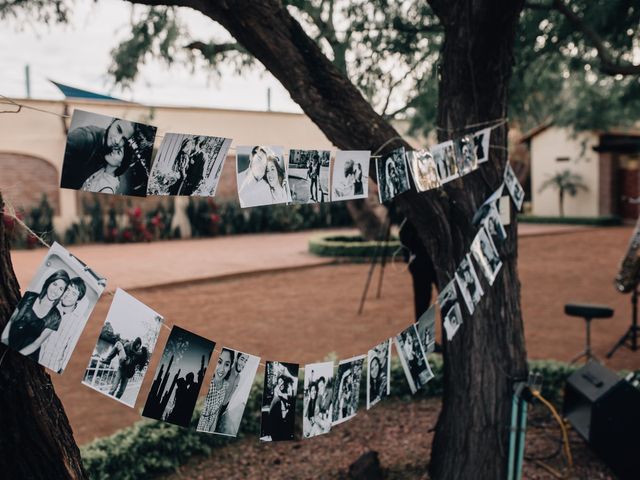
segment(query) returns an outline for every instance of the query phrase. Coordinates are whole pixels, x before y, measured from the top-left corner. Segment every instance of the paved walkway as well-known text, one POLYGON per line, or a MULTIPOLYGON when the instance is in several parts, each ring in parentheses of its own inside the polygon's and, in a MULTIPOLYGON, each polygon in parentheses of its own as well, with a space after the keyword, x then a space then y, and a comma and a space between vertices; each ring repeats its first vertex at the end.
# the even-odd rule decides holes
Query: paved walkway
MULTIPOLYGON (((128 289, 150 287, 246 274, 263 271, 283 270, 327 264, 334 262, 331 258, 318 257, 308 253, 308 239, 320 231, 305 231, 301 232, 226 236, 204 239, 124 244, 104 244, 69 246, 70 251, 97 272, 108 280, 107 289, 113 291, 117 287, 128 289)), ((15 271, 22 289, 26 287, 43 258, 44 249, 11 251, 15 271)), ((586 228, 572 226, 519 224, 519 232, 521 236, 567 233, 586 228)), ((332 231, 341 233, 356 232, 351 229, 332 231)))

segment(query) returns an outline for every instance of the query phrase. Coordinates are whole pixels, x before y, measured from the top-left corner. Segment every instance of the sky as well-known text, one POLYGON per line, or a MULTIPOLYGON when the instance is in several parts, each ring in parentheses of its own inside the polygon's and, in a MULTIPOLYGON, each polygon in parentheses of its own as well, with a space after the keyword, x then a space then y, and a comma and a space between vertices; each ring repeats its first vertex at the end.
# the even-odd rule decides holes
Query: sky
MULTIPOLYGON (((229 66, 220 76, 212 75, 201 61, 200 68, 176 64, 169 66, 162 62, 154 61, 144 67, 141 74, 131 89, 126 91, 114 86, 107 73, 111 60, 109 52, 127 37, 132 13, 140 14, 146 7, 134 6, 121 0, 101 0, 97 2, 87 1, 78 2, 68 25, 45 25, 26 20, 0 20, 0 68, 3 73, 0 77, 0 94, 11 97, 24 98, 26 94, 25 79, 25 65, 30 65, 31 97, 47 99, 60 99, 64 96, 48 80, 145 104, 193 106, 256 110, 267 110, 267 90, 271 88, 271 109, 277 111, 297 112, 301 111, 279 82, 261 68, 239 77, 229 66)), ((186 9, 180 9, 180 16, 192 39, 205 41, 229 39, 224 29, 199 13, 186 9)))

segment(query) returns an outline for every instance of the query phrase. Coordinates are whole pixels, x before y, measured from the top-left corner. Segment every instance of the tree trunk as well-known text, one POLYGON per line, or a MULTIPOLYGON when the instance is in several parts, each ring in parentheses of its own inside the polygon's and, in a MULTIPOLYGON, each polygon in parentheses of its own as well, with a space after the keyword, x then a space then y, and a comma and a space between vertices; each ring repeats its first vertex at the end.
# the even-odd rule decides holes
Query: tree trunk
MULTIPOLYGON (((443 345, 445 381, 442 411, 438 421, 432 452, 431 472, 433 479, 497 479, 506 477, 510 404, 513 382, 526 376, 526 356, 520 306, 520 288, 517 273, 517 226, 514 212, 508 231, 508 240, 498 248, 503 262, 502 270, 492 287, 485 286, 487 292, 472 318, 468 318, 454 340, 443 345)), ((221 24, 278 79, 310 118, 339 149, 376 149, 385 144, 384 154, 397 146, 407 146, 392 126, 378 116, 352 83, 328 60, 278 0, 221 0, 205 2, 201 0, 156 1, 134 0, 138 3, 186 6, 197 10, 221 24)), ((442 129, 440 139, 449 139, 472 130, 464 126, 506 117, 507 86, 511 71, 514 34, 523 1, 501 2, 494 0, 431 0, 431 5, 445 28, 445 39, 442 55, 438 124, 442 129)), ((413 190, 398 197, 395 202, 415 227, 431 259, 440 289, 452 279, 456 267, 467 252, 477 230, 471 223, 472 216, 483 200, 501 184, 506 160, 507 128, 503 125, 492 132, 492 143, 500 148, 490 148, 490 161, 477 171, 438 190, 419 194, 413 190)))
POLYGON ((559 213, 560 217, 564 217, 564 191, 561 187, 559 190, 559 213))
MULTIPOLYGON (((55 393, 50 377, 41 366, 0 344, 0 356, 3 360, 0 365, 0 470, 2 478, 13 479, 83 479, 87 477, 82 465, 79 450, 74 440, 71 428, 61 403, 55 393)), ((19 287, 12 266, 9 250, 9 241, 3 220, 0 224, 0 330, 4 329, 20 297, 19 287)), ((0 212, 5 207, 0 194, 0 212)))

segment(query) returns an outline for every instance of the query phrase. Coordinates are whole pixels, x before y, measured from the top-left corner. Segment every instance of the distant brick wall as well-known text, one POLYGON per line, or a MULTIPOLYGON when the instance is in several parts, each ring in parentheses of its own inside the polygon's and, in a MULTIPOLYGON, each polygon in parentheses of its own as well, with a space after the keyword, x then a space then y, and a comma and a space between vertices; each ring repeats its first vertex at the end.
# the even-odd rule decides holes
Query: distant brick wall
POLYGON ((57 215, 60 211, 59 202, 59 175, 55 167, 43 159, 25 155, 0 152, 0 189, 5 200, 11 203, 15 208, 27 211, 40 203, 43 194, 47 196, 49 202, 57 215))

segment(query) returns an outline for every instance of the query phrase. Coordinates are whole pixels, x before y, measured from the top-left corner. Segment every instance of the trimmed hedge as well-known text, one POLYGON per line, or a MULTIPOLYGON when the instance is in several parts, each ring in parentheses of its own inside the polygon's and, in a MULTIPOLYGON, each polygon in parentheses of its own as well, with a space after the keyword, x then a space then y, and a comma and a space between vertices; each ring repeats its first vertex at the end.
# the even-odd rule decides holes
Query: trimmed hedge
MULTIPOLYGON (((108 437, 98 439, 81 448, 82 459, 90 478, 97 480, 115 480, 148 479, 173 470, 186 463, 195 455, 208 455, 216 448, 223 447, 235 440, 228 437, 199 433, 195 431, 201 407, 199 402, 189 430, 158 421, 144 419, 108 437)), ((430 358, 430 363, 435 376, 424 389, 420 390, 415 396, 411 394, 399 361, 396 356, 392 359, 391 378, 392 389, 391 396, 409 401, 415 397, 428 397, 441 396, 443 389, 443 376, 442 361, 440 355, 435 355, 430 358)), ((556 404, 560 404, 565 380, 577 367, 553 361, 532 361, 529 365, 531 371, 538 371, 544 376, 543 395, 556 404)), ((258 436, 260 429, 260 412, 262 392, 263 376, 259 373, 252 387, 240 430, 239 437, 246 435, 258 436)), ((360 391, 360 407, 365 406, 366 394, 363 381, 360 391)), ((298 396, 298 412, 302 412, 302 399, 298 396)))
POLYGON ((369 241, 365 240, 359 235, 325 235, 313 236, 309 241, 309 251, 314 254, 321 256, 338 257, 358 257, 362 258, 369 257, 376 255, 392 256, 397 249, 401 246, 400 241, 396 237, 391 237, 389 241, 385 243, 381 251, 379 241, 369 241))
POLYGON ((623 224, 619 216, 587 217, 555 217, 537 216, 520 214, 518 217, 518 221, 522 223, 556 224, 576 225, 597 226, 615 226, 623 224))

